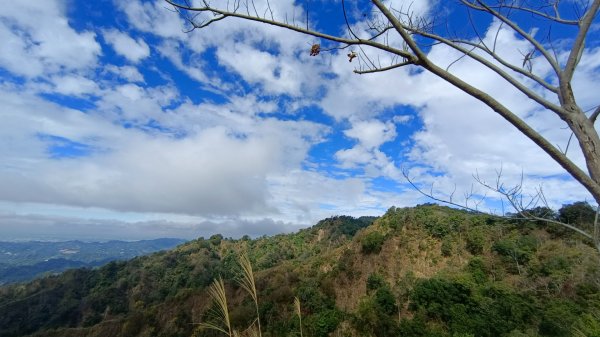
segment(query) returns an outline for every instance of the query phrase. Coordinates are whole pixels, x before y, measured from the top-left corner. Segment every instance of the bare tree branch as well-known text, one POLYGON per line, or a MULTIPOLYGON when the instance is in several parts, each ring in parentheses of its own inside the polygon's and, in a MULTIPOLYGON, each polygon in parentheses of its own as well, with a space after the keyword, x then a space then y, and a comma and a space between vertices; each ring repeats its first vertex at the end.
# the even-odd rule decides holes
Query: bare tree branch
POLYGON ((555 8, 555 15, 550 15, 541 11, 526 7, 522 6, 518 6, 501 3, 500 5, 494 6, 489 6, 490 8, 497 9, 512 9, 516 10, 530 13, 542 18, 559 23, 567 25, 578 25, 580 20, 573 20, 565 19, 561 18, 557 8, 555 8))
MULTIPOLYGON (((228 17, 233 17, 267 24, 283 28, 323 39, 348 45, 365 45, 410 59, 417 61, 414 55, 371 40, 359 39, 349 39, 322 33, 277 21, 266 19, 262 17, 234 12, 229 12, 217 8, 209 7, 191 7, 177 3, 173 0, 163 0, 178 8, 191 11, 202 12, 213 12, 228 17)), ((206 27, 208 25, 204 25, 202 28, 206 27)))
POLYGON ((381 72, 390 70, 404 66, 414 64, 414 63, 410 61, 406 61, 406 62, 397 63, 386 67, 379 67, 367 70, 354 70, 354 73, 359 74, 367 74, 381 72))
POLYGON ((580 28, 572 48, 567 61, 564 72, 560 78, 562 87, 562 83, 570 82, 583 52, 586 37, 593 21, 600 7, 600 0, 594 0, 591 6, 582 19, 579 25, 580 28))
POLYGON ((557 75, 561 73, 560 67, 556 59, 534 38, 515 23, 505 16, 486 5, 482 0, 475 0, 479 6, 465 0, 460 0, 463 4, 471 8, 481 11, 487 12, 491 14, 505 24, 510 27, 525 39, 529 42, 543 55, 554 70, 557 75))
MULTIPOLYGON (((358 32, 360 25, 354 25, 346 10, 346 1, 342 0, 342 9, 348 34, 341 36, 329 34, 310 27, 308 8, 306 12, 306 29, 296 22, 295 8, 289 24, 286 13, 284 21, 277 20, 268 0, 264 12, 261 17, 254 0, 234 0, 231 10, 229 0, 225 9, 216 7, 204 0, 195 8, 185 0, 164 0, 177 10, 192 26, 192 30, 206 27, 230 17, 252 21, 274 26, 332 42, 333 46, 319 50, 343 49, 356 45, 359 53, 351 52, 349 59, 357 58, 359 66, 354 72, 358 74, 376 73, 411 65, 427 71, 481 102, 502 117, 545 152, 593 195, 595 200, 600 204, 600 138, 593 124, 600 114, 600 106, 589 116, 577 104, 571 83, 573 76, 585 47, 590 30, 600 8, 600 0, 594 0, 580 9, 573 3, 578 20, 562 18, 557 1, 547 2, 537 8, 530 7, 527 1, 511 2, 503 0, 459 0, 468 10, 484 13, 500 22, 491 46, 487 45, 474 20, 469 17, 476 39, 441 34, 433 19, 418 16, 412 13, 410 4, 406 10, 388 7, 383 0, 371 0, 373 12, 362 22, 367 25, 363 32, 358 32), (461 54, 452 64, 463 58, 470 58, 504 80, 537 105, 554 114, 564 121, 579 144, 585 159, 587 171, 579 167, 566 155, 570 144, 570 139, 564 152, 559 147, 554 145, 512 109, 495 98, 496 93, 485 91, 464 79, 450 72, 450 67, 445 69, 428 56, 429 48, 438 44, 447 46, 461 54), (512 62, 497 51, 501 29, 506 26, 530 45, 521 52, 522 61, 512 62), (579 27, 564 67, 550 35, 552 23, 579 27), (521 27, 517 12, 526 13, 545 21, 548 29, 547 41, 536 39, 533 30, 529 33, 521 27), (553 70, 547 75, 534 73, 533 60, 544 62, 553 70), (383 67, 380 54, 387 54, 391 63, 383 67), (203 18, 197 15, 189 16, 186 12, 207 13, 203 18), (393 38, 394 34, 402 42, 400 47, 393 38)), ((489 189, 503 195, 513 207, 522 208, 546 201, 541 188, 524 203, 521 185, 506 190, 498 179, 496 186, 486 185, 489 189)), ((468 209, 475 196, 472 191, 465 194, 466 205, 450 204, 468 209)), ((417 190, 426 195, 414 184, 406 177, 417 190)), ((590 234, 579 233, 589 238, 590 234)))

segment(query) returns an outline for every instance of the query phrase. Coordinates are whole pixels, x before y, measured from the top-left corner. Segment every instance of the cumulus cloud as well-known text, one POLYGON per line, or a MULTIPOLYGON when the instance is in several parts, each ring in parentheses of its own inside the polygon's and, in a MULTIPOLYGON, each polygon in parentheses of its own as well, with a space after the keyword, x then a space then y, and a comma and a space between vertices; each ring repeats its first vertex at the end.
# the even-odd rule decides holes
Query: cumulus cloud
POLYGON ((137 82, 144 83, 144 77, 136 67, 132 66, 122 66, 108 65, 103 68, 107 72, 115 75, 121 78, 130 82, 137 82))
POLYGON ((110 44, 111 44, 115 51, 126 58, 130 61, 136 63, 150 55, 150 48, 141 38, 135 39, 123 32, 116 30, 107 30, 103 32, 104 39, 110 44))
MULTIPOLYGON (((0 226, 18 233, 13 224, 45 233, 84 233, 119 232, 126 238, 164 236, 191 237, 219 232, 231 237, 247 233, 259 235, 292 230, 333 214, 378 215, 391 206, 413 205, 424 199, 404 181, 399 166, 404 165, 416 181, 424 185, 434 184, 436 193, 451 191, 455 185, 471 187, 473 173, 492 180, 501 167, 507 184, 518 182, 522 173, 533 188, 542 184, 552 202, 583 199, 587 196, 550 158, 490 109, 428 73, 405 68, 357 77, 343 50, 309 57, 309 45, 321 41, 270 26, 244 21, 212 25, 207 29, 184 35, 185 22, 158 2, 127 1, 115 3, 128 20, 117 28, 105 27, 96 32, 73 29, 62 1, 16 4, 0 14, 0 68, 25 80, 8 79, 0 85, 0 159, 0 226), (102 56, 95 34, 100 34, 129 64, 109 53, 102 56)), ((460 77, 493 95, 556 144, 565 144, 569 136, 561 120, 539 108, 492 73, 439 44, 428 50, 428 56, 460 77)), ((574 82, 578 99, 585 108, 594 107, 600 49, 587 49, 574 82)), ((526 44, 509 30, 492 21, 484 38, 496 40, 497 51, 517 64, 523 60, 519 50, 526 50, 526 44)), ((303 10, 291 0, 271 2, 273 15, 280 18, 296 13, 298 23, 305 19, 303 10)), ((411 5, 418 15, 427 15, 437 3, 425 0, 411 5)), ((533 58, 533 70, 545 77, 549 69, 533 58)), ((394 9, 407 8, 409 1, 386 1, 394 9)), ((583 164, 576 145, 568 152, 575 162, 583 164)), ((265 11, 266 2, 257 1, 258 12, 265 11)), ((356 7, 351 15, 364 18, 356 7)), ((328 27, 338 34, 344 27, 328 27)))
POLYGON ((101 51, 100 45, 95 40, 95 33, 87 31, 79 32, 70 27, 65 15, 66 9, 63 3, 57 0, 38 2, 18 2, 6 6, 0 14, 0 38, 3 42, 0 46, 0 66, 15 74, 28 77, 36 77, 58 72, 64 70, 81 70, 94 66, 101 51))
POLYGON ((67 76, 55 76, 52 80, 55 87, 55 92, 65 95, 69 95, 78 96, 85 94, 97 92, 99 88, 97 84, 93 81, 87 78, 80 76, 69 75, 67 76))

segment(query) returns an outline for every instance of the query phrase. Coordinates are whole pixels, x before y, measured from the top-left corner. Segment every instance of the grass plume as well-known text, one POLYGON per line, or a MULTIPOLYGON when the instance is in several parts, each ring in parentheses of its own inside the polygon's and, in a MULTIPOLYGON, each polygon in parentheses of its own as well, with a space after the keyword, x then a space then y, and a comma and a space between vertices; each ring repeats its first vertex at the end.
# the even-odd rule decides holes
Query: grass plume
POLYGON ((237 336, 238 335, 236 331, 232 332, 230 318, 228 309, 224 283, 221 277, 215 279, 208 289, 209 296, 211 297, 216 305, 212 310, 215 322, 205 322, 198 324, 203 328, 213 329, 224 333, 231 337, 237 336))
POLYGON ((299 319, 299 325, 300 333, 300 337, 303 337, 302 324, 301 304, 298 297, 295 297, 294 300, 294 305, 295 311, 299 319))
MULTIPOLYGON (((255 321, 257 326, 255 330, 256 336, 262 337, 260 318, 258 302, 258 298, 254 276, 252 266, 247 254, 243 253, 239 258, 239 263, 242 269, 242 274, 237 280, 238 284, 248 293, 249 293, 253 300, 255 305, 256 315, 256 319, 255 321)), ((255 325, 253 324, 251 328, 255 325)))

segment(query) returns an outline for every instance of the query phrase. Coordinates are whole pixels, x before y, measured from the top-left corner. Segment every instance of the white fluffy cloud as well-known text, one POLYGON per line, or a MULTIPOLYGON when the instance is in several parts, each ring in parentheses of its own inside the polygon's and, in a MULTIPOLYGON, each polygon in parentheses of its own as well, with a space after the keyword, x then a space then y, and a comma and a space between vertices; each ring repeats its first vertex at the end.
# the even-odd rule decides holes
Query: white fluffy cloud
POLYGON ((96 60, 101 51, 100 46, 95 39, 95 33, 87 31, 77 32, 70 26, 65 15, 66 9, 63 1, 53 0, 51 1, 17 2, 6 5, 0 13, 0 65, 14 74, 30 77, 35 77, 66 70, 79 70, 88 68, 95 65, 96 60))
POLYGON ((103 32, 104 39, 110 44, 111 44, 115 51, 126 58, 130 61, 136 63, 150 55, 150 48, 141 38, 135 39, 123 32, 116 30, 107 30, 103 32))
POLYGON ((99 88, 97 84, 93 81, 87 78, 80 76, 70 75, 65 76, 55 76, 52 80, 55 87, 56 92, 64 95, 68 95, 79 96, 83 94, 92 93, 97 92, 99 88))
MULTIPOLYGON (((83 233, 101 233, 101 227, 134 236, 136 230, 166 237, 168 233, 188 237, 220 231, 227 235, 258 234, 292 230, 333 214, 376 215, 392 205, 411 205, 423 200, 415 190, 407 188, 399 169, 404 164, 419 184, 435 183, 436 192, 452 191, 454 185, 471 187, 475 172, 490 180, 501 167, 507 184, 518 182, 523 171, 530 191, 542 182, 551 202, 582 199, 588 196, 551 159, 491 110, 430 74, 405 68, 364 76, 351 73, 358 62, 349 63, 344 51, 325 52, 317 57, 307 56, 311 44, 323 41, 264 25, 233 19, 190 34, 182 34, 185 22, 159 2, 119 1, 115 3, 127 19, 118 29, 99 25, 96 32, 73 28, 66 14, 66 4, 58 0, 40 3, 26 2, 10 6, 0 14, 0 68, 25 80, 0 83, 0 201, 0 228, 10 223, 64 233, 61 221, 83 233), (124 65, 110 53, 102 54, 95 35, 99 35, 132 65, 124 65), (311 151, 327 143, 326 158, 311 151), (382 188, 376 180, 394 181, 382 188)), ((556 144, 565 144, 569 136, 560 120, 531 104, 528 99, 492 74, 466 58, 452 64, 451 72, 491 93, 556 144)), ((600 48, 585 51, 573 86, 583 107, 595 106, 600 48)), ((497 51, 519 64, 526 45, 505 27, 497 34, 497 51)), ((290 0, 270 2, 276 18, 295 13, 300 23, 305 13, 290 0)), ((428 51, 430 58, 446 67, 461 56, 439 45, 428 51)), ((419 15, 431 12, 432 1, 423 1, 410 5, 419 15)), ((578 163, 582 163, 577 147, 571 144, 570 156, 578 163)), ((386 3, 396 9, 408 7, 407 0, 386 3)), ((485 38, 496 38, 497 23, 492 23, 485 38)), ((534 70, 543 75, 548 69, 534 59, 534 70)), ((257 10, 264 11, 266 2, 256 1, 257 10)), ((353 7, 351 15, 362 18, 364 14, 353 7)))

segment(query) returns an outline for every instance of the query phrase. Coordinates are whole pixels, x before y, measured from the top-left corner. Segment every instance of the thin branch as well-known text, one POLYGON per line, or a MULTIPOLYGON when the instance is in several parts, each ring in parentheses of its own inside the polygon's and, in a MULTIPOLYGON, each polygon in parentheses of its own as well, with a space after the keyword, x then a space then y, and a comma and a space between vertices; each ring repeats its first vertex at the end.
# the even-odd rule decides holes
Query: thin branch
MULTIPOLYGON (((418 32, 419 35, 438 41, 470 57, 491 70, 506 80, 522 93, 544 107, 558 114, 564 114, 563 109, 540 96, 532 90, 521 83, 513 77, 503 70, 488 60, 477 54, 472 52, 449 39, 433 34, 425 32, 418 32)), ((491 55, 496 54, 490 51, 491 55)), ((460 42, 464 44, 464 41, 460 42)))
MULTIPOLYGON (((515 218, 518 220, 532 220, 555 224, 568 228, 589 239, 594 239, 592 235, 574 226, 556 220, 543 218, 532 214, 522 207, 522 201, 521 185, 517 185, 509 190, 504 190, 501 183, 495 187, 488 184, 477 176, 474 176, 477 182, 490 190, 500 194, 509 202, 511 206, 522 218, 515 218)), ((424 191, 411 179, 406 171, 402 169, 402 173, 405 178, 412 187, 421 194, 430 199, 478 214, 482 214, 505 220, 508 216, 501 215, 492 214, 480 211, 479 209, 470 207, 450 200, 437 197, 433 194, 433 189, 429 192, 424 191)), ((531 202, 527 204, 531 206, 531 202)))
POLYGON ((552 56, 537 40, 527 33, 514 22, 505 16, 486 5, 483 1, 479 0, 475 0, 479 5, 479 6, 469 2, 465 0, 460 0, 464 5, 479 11, 487 12, 491 14, 510 27, 519 34, 536 48, 544 56, 555 72, 559 77, 561 73, 561 70, 557 60, 552 57, 552 56))
POLYGON ((341 1, 342 5, 342 9, 344 17, 345 22, 348 29, 350 33, 354 38, 359 39, 359 38, 354 32, 352 29, 347 17, 347 14, 345 6, 345 0, 343 0, 341 1))
POLYGON ((404 66, 414 64, 413 62, 409 61, 404 61, 406 62, 397 63, 386 67, 370 69, 368 70, 354 70, 354 73, 359 74, 368 74, 386 71, 398 68, 404 66))
MULTIPOLYGON (((505 199, 508 200, 512 207, 526 220, 532 220, 541 221, 549 223, 556 224, 568 228, 589 239, 593 239, 592 235, 586 232, 581 229, 566 223, 551 219, 548 219, 532 215, 531 213, 527 212, 527 206, 524 207, 522 203, 521 185, 517 185, 512 189, 505 191, 499 188, 498 186, 494 187, 488 184, 484 181, 476 177, 476 181, 485 187, 504 196, 505 199)), ((533 205, 531 201, 528 205, 529 206, 533 205)))
POLYGON ((495 6, 489 6, 490 8, 499 9, 505 8, 517 10, 527 12, 548 20, 554 21, 558 23, 569 25, 578 25, 580 20, 570 20, 561 18, 558 12, 558 8, 555 8, 555 15, 550 15, 546 13, 533 9, 526 7, 502 4, 495 6))
POLYGON ((191 11, 202 12, 208 12, 208 11, 222 15, 268 24, 304 34, 347 45, 363 45, 372 47, 384 51, 417 61, 417 58, 412 54, 375 41, 362 39, 349 39, 327 34, 274 20, 271 20, 260 17, 234 12, 230 12, 220 9, 204 6, 206 7, 191 7, 183 5, 172 0, 164 0, 168 3, 178 8, 191 11))
POLYGON ((558 93, 558 88, 552 85, 546 81, 542 78, 536 75, 531 72, 526 71, 521 67, 516 66, 508 62, 501 57, 496 53, 486 47, 483 47, 473 42, 465 40, 455 39, 450 39, 452 43, 468 45, 483 51, 492 57, 498 62, 502 65, 516 72, 533 80, 551 92, 558 93))
POLYGON ((583 52, 586 37, 600 6, 600 0, 594 0, 594 1, 581 20, 579 25, 580 29, 578 33, 570 53, 563 73, 561 77, 561 82, 566 84, 571 81, 577 65, 583 52))

